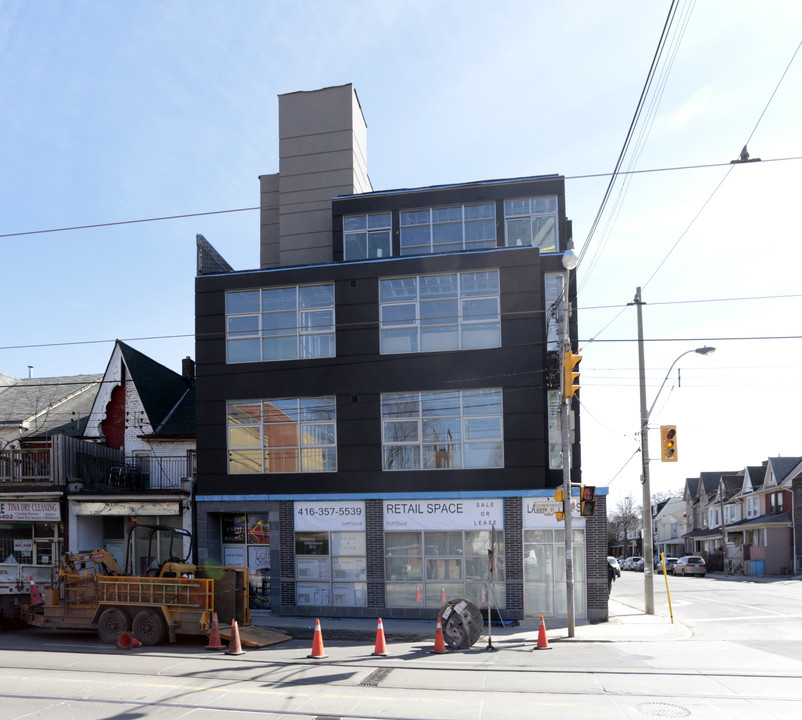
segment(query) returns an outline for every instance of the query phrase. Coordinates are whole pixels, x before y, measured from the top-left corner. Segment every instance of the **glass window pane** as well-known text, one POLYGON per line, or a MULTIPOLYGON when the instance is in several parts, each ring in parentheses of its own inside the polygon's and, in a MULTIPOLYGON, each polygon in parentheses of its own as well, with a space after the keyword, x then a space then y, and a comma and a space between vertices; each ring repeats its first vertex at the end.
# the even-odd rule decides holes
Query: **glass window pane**
POLYGON ((295 555, 329 555, 329 537, 327 532, 295 532, 295 555))
POLYGON ((419 423, 416 421, 386 421, 383 423, 384 429, 384 438, 385 442, 417 442, 419 439, 419 423))
POLYGON ((444 326, 421 328, 420 337, 420 343, 421 351, 428 352, 454 350, 459 349, 459 330, 457 325, 451 326, 444 326))
POLYGON ((332 557, 332 579, 342 581, 354 581, 366 579, 366 562, 365 558, 350 557, 346 558, 332 557))
POLYGON ((444 556, 462 556, 463 540, 461 532, 430 532, 424 534, 425 555, 429 556, 433 555, 444 556))
POLYGON ((523 219, 507 220, 506 227, 506 244, 509 246, 532 246, 531 227, 531 221, 528 217, 523 219))
POLYGON ((461 452, 461 446, 458 442, 450 443, 441 442, 435 445, 423 445, 423 468, 428 469, 439 469, 460 468, 462 465, 461 452))
POLYGON ((430 223, 430 211, 426 209, 424 210, 416 210, 402 211, 400 214, 400 224, 403 226, 426 224, 430 223))
POLYGON ((463 320, 468 321, 491 320, 499 318, 498 302, 497 298, 485 298, 481 299, 462 300, 462 310, 463 320))
POLYGON ((483 203, 485 204, 467 205, 464 208, 464 214, 465 220, 472 220, 488 218, 495 218, 495 203, 483 203))
POLYGON ((412 303, 403 304, 383 305, 381 308, 381 322, 383 327, 395 325, 408 325, 416 323, 416 305, 412 303))
POLYGON ((545 217, 541 218, 533 218, 533 235, 534 239, 533 244, 538 247, 543 251, 555 251, 557 246, 556 229, 556 219, 553 217, 545 217))
POLYGON ((380 280, 380 302, 388 302, 402 300, 417 300, 417 288, 418 282, 416 277, 406 277, 404 278, 386 278, 380 280))
POLYGON ((254 473, 262 473, 262 450, 233 450, 229 452, 229 474, 254 473))
POLYGON ((368 227, 372 229, 377 228, 390 228, 392 216, 391 213, 376 213, 368 216, 368 227))
POLYGON ((423 600, 420 585, 413 583, 388 583, 385 590, 387 607, 423 607, 423 600))
POLYGON ((499 291, 499 275, 497 270, 479 272, 463 273, 460 276, 461 293, 463 297, 482 295, 498 295, 499 291))
POLYGON ((408 329, 386 330, 381 330, 381 352, 386 354, 395 353, 406 353, 418 351, 418 337, 416 328, 408 329))
POLYGON ((300 418, 307 421, 318 420, 332 420, 336 419, 336 397, 326 396, 327 397, 300 398, 300 418))
POLYGON ((420 393, 422 411, 425 417, 460 416, 460 392, 433 392, 431 393, 420 393))
POLYGON ((301 427, 301 444, 305 446, 316 445, 332 445, 335 441, 335 429, 333 424, 303 424, 301 427))
POLYGON ((298 355, 298 343, 297 338, 295 335, 288 337, 267 338, 262 341, 263 356, 264 360, 278 360, 295 359, 298 355))
POLYGON ((229 428, 229 448, 240 448, 247 447, 256 448, 261 447, 261 440, 260 431, 258 426, 236 426, 229 428))
POLYGON ((419 280, 420 296, 421 300, 448 298, 456 298, 458 295, 458 274, 443 274, 439 275, 420 276, 419 280))
POLYGON ((385 534, 385 551, 388 556, 401 556, 405 557, 421 555, 421 537, 419 532, 389 532, 385 534))
POLYGON ((357 215, 355 216, 343 216, 343 227, 344 231, 362 230, 366 228, 366 215, 357 215))
POLYGON ((227 347, 228 363, 247 362, 257 362, 261 360, 260 346, 260 342, 258 338, 253 339, 239 340, 228 340, 227 347))
POLYGON ((226 310, 227 314, 251 313, 258 313, 260 309, 259 306, 259 290, 226 292, 226 310))
POLYGON ((389 230, 382 232, 370 232, 368 239, 368 257, 373 258, 377 258, 390 257, 392 253, 391 250, 391 240, 389 230))
POLYGON ((418 417, 420 410, 420 396, 416 393, 389 393, 382 396, 382 413, 384 417, 418 417))
POLYGON ((257 402, 251 403, 230 403, 228 406, 228 424, 252 424, 261 422, 261 403, 257 402))
POLYGON ((482 468, 503 467, 503 455, 501 443, 471 443, 464 445, 464 466, 467 468, 482 468))
POLYGON ((458 321, 458 303, 456 299, 453 300, 443 300, 420 302, 420 321, 422 326, 427 325, 441 325, 455 323, 458 321))
POLYGON ((293 310, 297 308, 297 290, 294 286, 285 288, 278 288, 264 289, 262 292, 262 308, 263 312, 284 310, 293 310))
POLYGON ((454 252, 462 249, 463 243, 462 223, 447 223, 449 224, 432 225, 432 236, 433 252, 454 252))
POLYGON ((264 440, 265 446, 269 448, 284 447, 298 447, 298 428, 297 424, 283 423, 277 424, 266 424, 264 427, 264 440))
POLYGON ((501 435, 501 417, 483 417, 481 418, 468 418, 465 422, 465 426, 466 440, 500 439, 501 435))
POLYGON ((324 307, 334 307, 334 286, 330 284, 326 285, 303 286, 299 288, 300 300, 300 308, 304 309, 324 307))
POLYGON ((335 338, 334 333, 324 333, 326 334, 302 335, 300 339, 301 353, 301 357, 305 359, 312 358, 335 357, 335 338))
POLYGON ((432 208, 432 223, 438 223, 461 222, 462 218, 462 210, 461 206, 456 206, 452 207, 432 208))
POLYGON ((324 310, 317 310, 300 312, 301 326, 302 331, 307 332, 323 332, 328 331, 333 332, 334 328, 334 311, 329 308, 324 310))
POLYGON ((541 214, 556 213, 557 209, 557 197, 540 197, 540 198, 531 198, 532 212, 534 214, 541 214))
POLYGON ((284 448, 286 449, 265 450, 265 472, 272 472, 281 473, 288 472, 299 472, 298 457, 298 448, 284 448))
POLYGON ((500 389, 484 389, 486 390, 463 391, 463 404, 465 415, 502 415, 502 394, 500 389))
POLYGON ((301 457, 302 461, 301 472, 332 472, 336 471, 336 449, 332 447, 326 447, 308 448, 301 449, 301 457))
POLYGON ((269 544, 269 527, 268 516, 264 515, 247 515, 247 540, 249 544, 269 544))
POLYGON ((473 221, 465 224, 465 241, 466 245, 485 247, 495 246, 496 235, 495 230, 496 228, 494 220, 482 220, 480 221, 473 221))
POLYGON ((400 245, 401 245, 402 254, 411 254, 423 252, 430 252, 430 245, 431 241, 430 234, 430 228, 427 224, 426 226, 419 226, 402 228, 400 245))
POLYGON ((345 260, 363 260, 367 258, 367 237, 365 233, 350 233, 345 235, 345 260))
POLYGON ((523 199, 518 199, 505 201, 504 205, 505 207, 505 217, 522 216, 528 216, 530 213, 530 202, 528 198, 523 199))
POLYGON ((282 399, 269 401, 264 403, 264 419, 265 423, 288 422, 296 422, 298 419, 298 399, 282 399))
POLYGON ((464 325, 462 335, 462 349, 487 348, 498 347, 501 345, 500 334, 500 326, 498 322, 491 324, 464 325))
POLYGON ((245 315, 243 316, 233 316, 228 318, 228 331, 229 335, 241 335, 254 334, 258 333, 258 315, 245 315))
POLYGON ((266 336, 278 336, 293 335, 297 333, 297 313, 294 311, 290 312, 279 312, 263 314, 262 318, 263 334, 266 336))
POLYGON ((418 557, 387 557, 385 560, 385 570, 386 580, 391 581, 422 581, 422 560, 418 557))
MULTIPOLYGON (((457 581, 462 580, 462 563, 461 559, 444 559, 426 558, 426 577, 427 581, 445 581, 457 581)), ((462 592, 461 586, 456 592, 462 592)), ((452 596, 447 592, 446 597, 452 596)), ((427 596, 429 592, 429 588, 427 586, 427 596)))
POLYGON ((418 446, 393 445, 395 446, 385 446, 384 451, 384 470, 413 470, 420 469, 420 451, 418 446))

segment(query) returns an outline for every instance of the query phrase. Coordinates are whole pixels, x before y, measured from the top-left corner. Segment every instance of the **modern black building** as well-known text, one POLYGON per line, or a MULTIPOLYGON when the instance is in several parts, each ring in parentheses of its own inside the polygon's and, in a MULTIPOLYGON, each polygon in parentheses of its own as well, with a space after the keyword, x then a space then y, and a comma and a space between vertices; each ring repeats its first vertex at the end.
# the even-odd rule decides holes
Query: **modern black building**
MULTIPOLYGON (((561 523, 542 511, 562 479, 557 352, 562 331, 564 270, 560 261, 571 233, 565 212, 564 178, 554 175, 380 192, 373 191, 366 173, 365 124, 351 85, 280 96, 280 173, 262 177, 261 269, 236 272, 199 235, 196 289, 197 480, 195 493, 200 561, 249 566, 255 607, 282 614, 430 618, 445 598, 465 597, 510 619, 565 615, 564 538, 561 523)), ((606 517, 603 495, 592 518, 574 518, 576 615, 594 621, 607 618, 606 517)), ((578 406, 573 431, 573 478, 581 478, 578 406)), ((576 338, 576 315, 569 332, 576 338)))

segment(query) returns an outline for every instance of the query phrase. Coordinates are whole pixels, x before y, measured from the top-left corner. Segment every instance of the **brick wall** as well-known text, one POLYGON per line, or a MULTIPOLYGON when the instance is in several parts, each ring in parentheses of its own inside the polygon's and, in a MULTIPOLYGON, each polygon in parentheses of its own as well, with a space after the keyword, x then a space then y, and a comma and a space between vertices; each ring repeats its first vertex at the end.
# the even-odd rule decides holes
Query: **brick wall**
POLYGON ((522 499, 518 497, 505 499, 504 509, 505 515, 505 556, 506 578, 506 611, 502 611, 505 619, 520 619, 524 618, 523 565, 522 499))
POLYGON ((587 608, 587 620, 592 623, 608 621, 608 590, 607 551, 607 513, 606 506, 607 496, 597 496, 594 516, 586 518, 587 608))

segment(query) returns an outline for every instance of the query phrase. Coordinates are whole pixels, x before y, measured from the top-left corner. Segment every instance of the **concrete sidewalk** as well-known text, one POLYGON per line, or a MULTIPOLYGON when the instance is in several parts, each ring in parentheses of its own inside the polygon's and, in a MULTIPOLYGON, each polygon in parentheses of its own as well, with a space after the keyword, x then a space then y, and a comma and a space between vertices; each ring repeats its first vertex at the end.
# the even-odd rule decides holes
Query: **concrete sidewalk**
MULTIPOLYGON (((582 621, 576 622, 574 638, 569 638, 565 620, 544 619, 549 642, 654 642, 691 637, 691 631, 684 625, 665 616, 649 615, 614 600, 609 600, 609 622, 593 624, 582 621)), ((375 640, 378 623, 376 619, 352 619, 321 617, 321 628, 324 638, 333 640, 363 642, 375 640)), ((315 618, 280 616, 254 611, 251 620, 256 625, 284 633, 296 639, 312 639, 314 632, 315 618)), ((433 641, 436 630, 436 618, 429 621, 386 619, 382 621, 385 636, 388 641, 433 641)), ((514 624, 492 625, 492 639, 537 644, 540 620, 528 619, 514 624)), ((485 623, 483 637, 487 636, 487 627, 485 623)))

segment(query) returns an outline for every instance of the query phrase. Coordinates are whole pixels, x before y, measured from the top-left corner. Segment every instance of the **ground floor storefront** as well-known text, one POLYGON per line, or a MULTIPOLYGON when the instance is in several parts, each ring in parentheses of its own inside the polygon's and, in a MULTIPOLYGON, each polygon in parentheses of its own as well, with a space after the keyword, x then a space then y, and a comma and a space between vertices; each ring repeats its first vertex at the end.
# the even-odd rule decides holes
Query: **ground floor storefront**
MULTIPOLYGON (((279 615, 317 615, 347 617, 428 618, 449 599, 465 598, 507 620, 566 616, 565 533, 562 522, 542 512, 543 500, 553 495, 553 491, 534 491, 531 495, 487 494, 476 496, 443 495, 376 497, 339 496, 310 498, 240 496, 235 498, 198 496, 195 506, 199 563, 248 567, 252 609, 268 610, 279 615)), ((597 493, 596 513, 585 519, 573 513, 574 608, 576 617, 598 622, 607 619, 606 519, 605 496, 597 493)))

